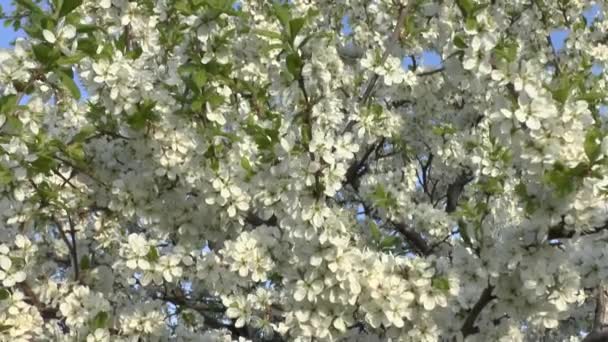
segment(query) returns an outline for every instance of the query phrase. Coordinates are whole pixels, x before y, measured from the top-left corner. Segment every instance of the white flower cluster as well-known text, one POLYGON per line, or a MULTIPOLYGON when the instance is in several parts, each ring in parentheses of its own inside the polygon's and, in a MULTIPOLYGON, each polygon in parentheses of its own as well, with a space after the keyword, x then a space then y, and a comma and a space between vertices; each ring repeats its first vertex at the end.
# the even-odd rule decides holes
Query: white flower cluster
POLYGON ((2 19, 23 35, 0 53, 0 341, 448 341, 579 341, 604 333, 606 308, 608 260, 605 244, 608 228, 608 118, 605 107, 608 16, 598 3, 581 1, 363 1, 219 1, 62 0, 48 4, 19 0, 2 19), (555 27, 569 32, 564 44, 557 43, 555 27), (430 55, 440 56, 436 65, 428 65, 430 55))

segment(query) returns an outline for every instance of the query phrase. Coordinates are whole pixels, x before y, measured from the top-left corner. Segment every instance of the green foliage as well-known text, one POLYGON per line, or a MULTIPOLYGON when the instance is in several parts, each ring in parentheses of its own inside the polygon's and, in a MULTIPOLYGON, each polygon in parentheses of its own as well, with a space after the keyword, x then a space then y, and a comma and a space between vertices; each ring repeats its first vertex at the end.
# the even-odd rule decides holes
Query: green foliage
POLYGON ((6 185, 10 183, 12 180, 12 174, 10 170, 1 164, 0 165, 0 186, 6 185))
POLYGON ((57 60, 61 57, 61 53, 51 44, 44 42, 32 46, 32 50, 36 59, 43 65, 48 69, 52 68, 57 60))
POLYGON ((371 195, 371 197, 377 207, 388 209, 397 205, 397 201, 391 192, 387 191, 382 184, 377 184, 374 191, 371 195))
POLYGON ((301 76, 301 69, 303 65, 303 63, 297 52, 294 52, 287 55, 286 60, 286 65, 289 72, 295 79, 299 79, 301 76))
POLYGON ((508 63, 511 63, 515 61, 517 57, 517 53, 519 45, 514 39, 502 39, 493 50, 498 59, 501 59, 508 63))
POLYGON ((450 286, 449 280, 447 278, 443 277, 433 277, 431 283, 433 288, 437 289, 445 293, 449 292, 450 286))
POLYGON ((241 159, 240 164, 243 169, 247 172, 247 178, 249 179, 255 175, 255 171, 252 166, 248 158, 244 156, 241 159))
POLYGON ((2 96, 0 98, 0 113, 5 114, 10 114, 17 106, 17 99, 18 99, 16 95, 10 94, 12 95, 8 95, 2 96))
POLYGON ((59 0, 61 4, 59 12, 59 16, 62 17, 67 15, 71 12, 73 11, 82 4, 82 0, 59 0))
POLYGON ((146 256, 147 261, 153 263, 159 260, 159 254, 157 249, 155 246, 151 246, 150 248, 149 246, 149 250, 146 256))
POLYGON ((0 301, 8 299, 10 297, 10 293, 7 289, 3 288, 0 288, 0 301))
POLYGON ((555 190, 559 197, 563 197, 575 191, 577 187, 582 181, 584 177, 589 175, 589 165, 584 163, 579 164, 573 168, 569 168, 560 163, 556 163, 552 169, 545 172, 543 180, 552 186, 555 190))
POLYGON ((91 263, 90 264, 90 259, 88 255, 83 255, 85 256, 82 256, 79 263, 81 271, 82 270, 86 270, 90 269, 91 263))
POLYGON ((99 329, 106 328, 108 323, 109 317, 108 313, 104 311, 101 311, 91 320, 90 325, 92 331, 99 329))
POLYGON ((453 39, 453 42, 456 47, 460 49, 466 49, 468 46, 463 35, 455 35, 453 39))
POLYGON ((158 118, 153 109, 155 105, 155 102, 147 100, 142 103, 138 105, 138 109, 126 119, 130 127, 136 130, 140 130, 146 127, 148 123, 156 121, 158 118))
POLYGON ((63 85, 70 93, 76 100, 80 99, 81 95, 80 91, 78 87, 74 81, 72 76, 68 75, 66 72, 62 71, 58 71, 58 75, 63 85))
POLYGON ((592 163, 597 160, 601 153, 601 144, 602 134, 599 128, 595 127, 591 127, 587 132, 585 137, 584 146, 584 150, 588 159, 592 163))

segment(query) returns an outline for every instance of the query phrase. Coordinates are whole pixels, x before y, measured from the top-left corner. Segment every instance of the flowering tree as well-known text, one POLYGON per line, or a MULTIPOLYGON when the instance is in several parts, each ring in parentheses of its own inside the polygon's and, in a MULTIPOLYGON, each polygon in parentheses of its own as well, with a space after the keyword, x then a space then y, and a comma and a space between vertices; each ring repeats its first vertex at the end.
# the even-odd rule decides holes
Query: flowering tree
POLYGON ((55 341, 540 341, 606 341, 608 323, 608 205, 608 119, 600 112, 608 86, 599 66, 608 60, 607 20, 586 21, 582 13, 593 3, 574 0, 351 0, 347 1, 187 0, 54 0, 49 3, 15 0, 15 9, 2 18, 27 36, 0 53, 0 341, 50 340, 55 341), (443 63, 431 69, 419 63, 422 51, 437 50, 443 63), (558 52, 549 35, 558 27, 570 30, 566 45, 558 52), (344 32, 342 22, 347 16, 352 30, 344 32))

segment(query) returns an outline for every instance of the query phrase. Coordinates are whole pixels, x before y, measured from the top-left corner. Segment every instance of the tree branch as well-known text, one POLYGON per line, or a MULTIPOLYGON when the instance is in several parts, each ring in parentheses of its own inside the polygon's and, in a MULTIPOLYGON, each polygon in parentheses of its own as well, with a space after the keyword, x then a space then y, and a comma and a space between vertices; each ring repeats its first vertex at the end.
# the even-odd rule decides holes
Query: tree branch
MULTIPOLYGON (((394 43, 398 41, 401 29, 403 28, 406 16, 407 16, 407 7, 400 6, 399 12, 399 16, 397 20, 397 23, 392 33, 386 48, 383 54, 379 64, 384 64, 388 57, 390 53, 390 48, 394 43)), ((374 73, 367 86, 360 100, 361 103, 365 103, 371 95, 372 92, 379 77, 378 73, 374 73)))
POLYGON ((470 171, 463 171, 456 179, 455 181, 448 186, 447 193, 447 197, 446 212, 449 213, 454 212, 457 208, 459 199, 462 192, 467 184, 473 180, 472 175, 470 171))
POLYGON ((493 285, 488 285, 481 294, 480 297, 469 313, 462 326, 461 332, 465 338, 468 336, 479 332, 479 328, 475 327, 475 322, 477 318, 486 305, 496 298, 492 293, 493 289, 493 285))
MULTIPOLYGON (((566 230, 564 222, 558 224, 549 228, 548 234, 547 236, 547 240, 564 239, 572 238, 578 233, 574 230, 566 230)), ((577 236, 585 236, 595 234, 608 229, 608 221, 601 226, 597 227, 596 226, 593 230, 582 232, 577 236)))
POLYGON ((379 144, 371 144, 366 151, 362 157, 359 161, 354 160, 352 164, 348 167, 343 185, 350 184, 356 190, 358 190, 358 181, 359 177, 364 173, 360 171, 366 166, 365 164, 374 150, 375 150, 383 145, 386 139, 382 137, 378 143, 379 144))
POLYGON ((38 298, 28 283, 26 281, 19 283, 18 282, 17 287, 23 292, 27 299, 26 301, 37 309, 44 320, 54 319, 58 319, 58 310, 54 308, 50 308, 45 306, 38 298))
POLYGON ((412 246, 416 250, 422 255, 428 255, 432 253, 432 249, 427 242, 422 236, 422 235, 415 231, 409 228, 403 223, 393 223, 398 232, 403 235, 406 239, 412 246))
POLYGON ((64 242, 69 250, 73 265, 74 269, 74 280, 79 281, 78 256, 76 249, 75 232, 73 225, 70 218, 70 233, 72 242, 70 242, 63 228, 63 226, 58 220, 53 217, 52 220, 59 232, 61 238, 64 242))
POLYGON ((597 293, 596 306, 594 318, 594 322, 593 331, 584 338, 582 342, 602 342, 608 340, 608 288, 605 284, 601 283, 597 288, 597 293))

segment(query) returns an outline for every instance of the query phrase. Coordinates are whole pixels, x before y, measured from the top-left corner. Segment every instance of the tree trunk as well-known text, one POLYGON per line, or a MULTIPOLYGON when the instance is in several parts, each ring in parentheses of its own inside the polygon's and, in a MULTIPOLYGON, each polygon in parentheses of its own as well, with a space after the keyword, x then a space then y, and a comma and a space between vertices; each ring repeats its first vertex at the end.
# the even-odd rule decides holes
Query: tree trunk
POLYGON ((608 341, 608 285, 605 283, 599 283, 597 290, 597 294, 595 314, 594 320, 593 331, 586 336, 583 340, 583 342, 601 342, 608 341))

